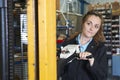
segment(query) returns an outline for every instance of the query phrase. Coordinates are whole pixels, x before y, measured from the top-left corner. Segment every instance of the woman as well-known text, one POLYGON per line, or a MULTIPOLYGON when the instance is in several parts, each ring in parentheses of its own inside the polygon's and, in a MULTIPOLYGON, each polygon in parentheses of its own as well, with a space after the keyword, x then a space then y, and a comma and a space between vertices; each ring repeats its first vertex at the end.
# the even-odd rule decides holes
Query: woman
POLYGON ((108 80, 106 79, 107 75, 107 62, 106 47, 104 45, 105 37, 104 39, 103 30, 103 19, 101 15, 94 11, 89 11, 83 18, 82 20, 81 31, 79 34, 68 41, 64 42, 63 45, 64 46, 68 45, 69 44, 79 44, 80 46, 80 51, 79 58, 73 59, 72 61, 68 62, 63 62, 66 64, 63 68, 63 72, 60 73, 61 77, 62 75, 62 80, 108 80), (87 58, 88 56, 92 56, 91 58, 87 58))

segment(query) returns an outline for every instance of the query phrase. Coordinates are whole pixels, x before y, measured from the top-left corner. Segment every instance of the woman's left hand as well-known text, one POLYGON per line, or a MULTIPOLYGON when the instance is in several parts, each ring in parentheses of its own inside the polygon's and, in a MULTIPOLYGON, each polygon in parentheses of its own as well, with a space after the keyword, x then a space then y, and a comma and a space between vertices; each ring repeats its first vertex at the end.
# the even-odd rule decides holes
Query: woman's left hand
POLYGON ((89 61, 91 66, 94 64, 94 57, 90 58, 86 58, 91 55, 93 54, 89 52, 82 52, 79 54, 79 58, 82 60, 88 60, 89 61))

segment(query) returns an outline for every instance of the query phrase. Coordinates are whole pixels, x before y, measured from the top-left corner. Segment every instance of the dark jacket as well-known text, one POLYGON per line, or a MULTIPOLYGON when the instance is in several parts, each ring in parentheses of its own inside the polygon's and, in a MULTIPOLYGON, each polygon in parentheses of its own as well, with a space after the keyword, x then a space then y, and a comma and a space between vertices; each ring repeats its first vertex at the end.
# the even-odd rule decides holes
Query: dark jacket
MULTIPOLYGON (((93 56, 95 59, 93 66, 91 67, 88 61, 86 60, 81 60, 75 59, 71 62, 70 63, 66 62, 64 62, 65 66, 64 64, 64 68, 62 64, 63 69, 61 70, 64 70, 60 72, 63 72, 59 74, 62 76, 62 80, 107 80, 107 62, 106 47, 105 48, 104 43, 100 42, 98 43, 100 44, 96 44, 94 40, 92 40, 88 46, 86 50, 86 51, 91 52, 93 56)), ((67 45, 68 44, 78 44, 75 38, 71 40, 64 43, 63 42, 63 46, 67 45)))

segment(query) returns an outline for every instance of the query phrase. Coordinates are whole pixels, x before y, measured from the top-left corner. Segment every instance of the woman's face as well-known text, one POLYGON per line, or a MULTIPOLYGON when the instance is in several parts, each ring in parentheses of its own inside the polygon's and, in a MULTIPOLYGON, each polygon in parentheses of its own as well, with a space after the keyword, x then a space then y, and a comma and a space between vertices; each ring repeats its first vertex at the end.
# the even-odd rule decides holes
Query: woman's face
POLYGON ((95 35, 98 31, 100 28, 101 24, 101 20, 98 16, 92 15, 88 17, 88 18, 83 25, 83 29, 82 33, 85 37, 90 38, 92 38, 94 35, 95 37, 95 35))

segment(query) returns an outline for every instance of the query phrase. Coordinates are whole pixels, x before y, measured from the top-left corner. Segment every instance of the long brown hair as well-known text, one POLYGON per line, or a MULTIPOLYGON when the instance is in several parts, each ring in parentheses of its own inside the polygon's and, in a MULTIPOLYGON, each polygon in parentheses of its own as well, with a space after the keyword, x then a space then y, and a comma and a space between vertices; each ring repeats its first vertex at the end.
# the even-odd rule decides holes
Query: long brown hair
MULTIPOLYGON (((82 31, 83 25, 87 20, 90 16, 94 15, 100 18, 101 19, 101 23, 100 28, 96 34, 93 38, 96 42, 97 44, 100 40, 100 42, 104 42, 105 40, 105 38, 103 32, 103 25, 104 21, 102 15, 100 14, 96 11, 92 10, 93 11, 86 12, 88 13, 84 15, 82 19, 81 29, 82 31)), ((81 31, 80 30, 80 32, 81 32, 81 31)))

